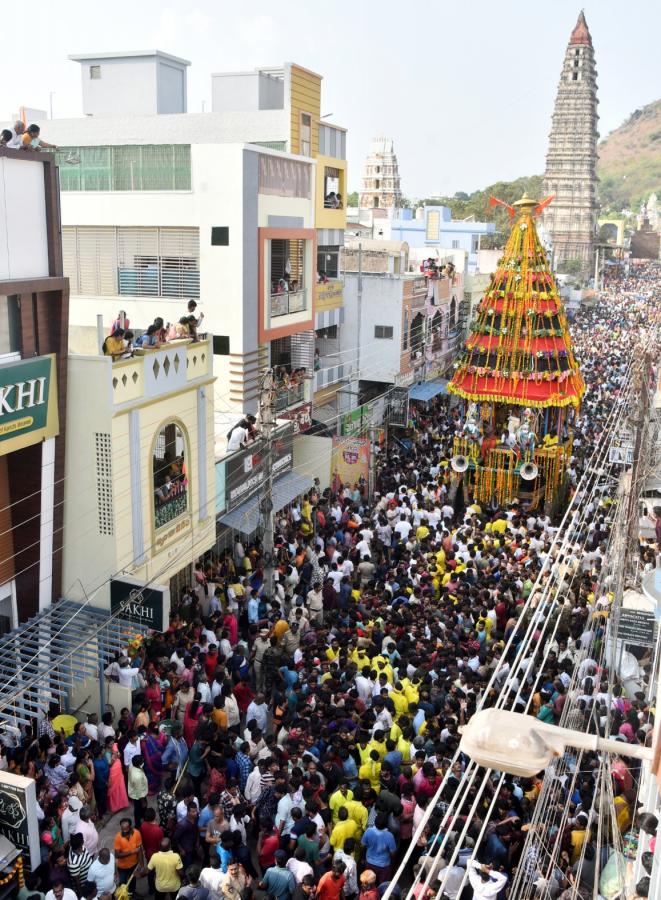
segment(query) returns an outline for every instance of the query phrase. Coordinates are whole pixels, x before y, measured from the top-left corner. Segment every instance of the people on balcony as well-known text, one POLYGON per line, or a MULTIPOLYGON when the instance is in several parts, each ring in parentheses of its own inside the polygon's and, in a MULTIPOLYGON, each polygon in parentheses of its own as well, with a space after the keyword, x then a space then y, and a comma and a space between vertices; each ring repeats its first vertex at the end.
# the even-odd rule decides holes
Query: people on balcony
POLYGON ((227 434, 227 438, 228 442, 227 447, 228 452, 234 452, 246 446, 257 438, 260 433, 256 426, 256 416, 248 414, 233 426, 227 434))
POLYGON ((324 208, 336 209, 343 208, 343 204, 342 195, 338 192, 332 191, 324 197, 324 208))
POLYGON ((329 282, 329 279, 326 272, 323 270, 317 273, 317 284, 325 284, 329 282))

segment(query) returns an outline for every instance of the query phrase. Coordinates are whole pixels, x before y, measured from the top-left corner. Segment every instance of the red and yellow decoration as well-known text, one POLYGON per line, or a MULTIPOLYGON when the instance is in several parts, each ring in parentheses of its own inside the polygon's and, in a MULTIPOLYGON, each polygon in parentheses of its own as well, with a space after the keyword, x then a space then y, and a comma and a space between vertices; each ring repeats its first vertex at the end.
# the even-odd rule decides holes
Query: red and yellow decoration
MULTIPOLYGON (((475 459, 475 448, 470 455, 472 484, 475 496, 483 501, 495 496, 501 504, 521 493, 517 471, 521 461, 510 461, 511 452, 502 446, 497 435, 508 414, 537 420, 536 447, 533 460, 540 474, 531 487, 534 493, 542 490, 543 500, 552 500, 564 476, 571 449, 571 439, 568 433, 568 409, 577 413, 586 388, 573 352, 565 311, 543 247, 537 233, 535 219, 554 197, 538 202, 525 196, 512 205, 491 197, 490 204, 505 206, 514 222, 505 249, 478 310, 463 352, 454 365, 456 371, 448 387, 449 392, 478 405, 480 418, 492 426, 482 441, 479 461, 475 459)), ((455 452, 469 458, 468 448, 458 445, 462 439, 457 438, 455 452)))

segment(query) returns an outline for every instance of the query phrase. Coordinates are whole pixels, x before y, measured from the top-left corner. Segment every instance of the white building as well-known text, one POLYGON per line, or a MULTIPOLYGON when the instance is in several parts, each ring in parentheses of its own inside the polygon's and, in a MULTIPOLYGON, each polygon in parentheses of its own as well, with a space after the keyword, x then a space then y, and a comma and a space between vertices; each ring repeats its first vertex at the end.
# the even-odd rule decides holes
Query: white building
MULTIPOLYGON (((177 103, 157 91, 149 102, 152 114, 134 114, 120 83, 114 113, 104 95, 95 97, 93 114, 82 119, 49 122, 49 138, 59 146, 65 267, 72 280, 71 350, 88 353, 100 343, 95 328, 99 315, 106 330, 122 309, 133 328, 146 329, 157 315, 174 324, 186 313, 187 301, 194 298, 204 316, 203 331, 212 332, 218 432, 225 435, 228 421, 257 408, 259 375, 269 365, 306 370, 305 382, 278 398, 278 411, 304 429, 311 420, 315 331, 341 322, 343 299, 338 262, 344 234, 345 210, 326 198, 346 193, 346 135, 343 129, 320 121, 320 76, 288 63, 283 68, 213 76, 213 111, 205 114, 158 114, 177 103), (329 270, 329 279, 317 285, 318 253, 329 270)), ((91 98, 90 81, 120 80, 122 65, 139 66, 134 91, 143 80, 150 88, 166 63, 178 60, 156 52, 152 54, 80 55, 85 90, 91 98), (90 74, 98 64, 101 77, 90 74)), ((320 375, 320 386, 328 386, 333 380, 320 375)), ((186 60, 177 61, 185 75, 186 60)), ((178 96, 180 81, 171 89, 178 96)))

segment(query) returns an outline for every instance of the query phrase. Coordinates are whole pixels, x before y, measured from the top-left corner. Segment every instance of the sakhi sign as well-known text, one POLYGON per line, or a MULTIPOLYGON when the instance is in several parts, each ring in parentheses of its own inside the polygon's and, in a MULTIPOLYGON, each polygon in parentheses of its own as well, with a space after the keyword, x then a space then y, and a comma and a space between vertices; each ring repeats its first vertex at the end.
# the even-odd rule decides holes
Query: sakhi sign
POLYGON ((59 431, 55 366, 55 354, 10 363, 0 366, 0 456, 57 435, 59 431))
POLYGON ((369 463, 370 443, 369 438, 338 437, 334 436, 331 460, 332 484, 333 490, 337 490, 340 484, 352 486, 362 479, 366 482, 369 472, 369 463))

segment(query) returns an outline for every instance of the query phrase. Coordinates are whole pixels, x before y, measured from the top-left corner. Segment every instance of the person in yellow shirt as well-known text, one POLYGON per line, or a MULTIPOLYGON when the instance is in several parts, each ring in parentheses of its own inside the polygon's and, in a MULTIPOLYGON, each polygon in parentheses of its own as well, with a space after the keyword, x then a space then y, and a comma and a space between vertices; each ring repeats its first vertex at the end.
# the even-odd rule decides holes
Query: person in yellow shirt
POLYGON ((328 804, 332 814, 333 823, 336 824, 338 820, 340 810, 346 807, 346 805, 354 799, 354 794, 349 788, 346 778, 340 784, 336 791, 332 793, 329 799, 328 804))
POLYGON ((373 667, 376 671, 378 676, 385 673, 388 684, 392 684, 394 680, 394 676, 392 667, 388 658, 381 655, 374 657, 373 662, 373 667))
POLYGON ((358 825, 360 836, 367 829, 368 811, 362 802, 356 800, 348 801, 345 807, 349 816, 358 825))
POLYGON ((411 751, 412 745, 410 740, 402 734, 398 740, 396 749, 402 754, 402 763, 405 764, 410 762, 411 758, 411 751))
POLYGON ((430 533, 426 519, 421 519, 421 523, 416 530, 416 539, 419 543, 423 541, 429 537, 430 533))
POLYGON ((503 535, 508 527, 509 524, 507 519, 502 517, 495 520, 491 523, 491 531, 496 534, 503 535))
POLYGON ((403 689, 401 682, 397 681, 389 696, 393 703, 395 708, 395 713, 394 718, 396 722, 399 718, 399 717, 408 713, 409 701, 403 689))
POLYGON ((361 766, 369 762, 369 756, 371 748, 369 745, 369 738, 367 734, 361 732, 356 747, 360 760, 361 766))
POLYGON ((383 759, 387 751, 386 749, 385 736, 382 730, 375 731, 371 741, 369 742, 368 749, 371 751, 376 751, 378 755, 379 760, 383 759))
POLYGON ((370 785, 375 792, 380 793, 380 782, 381 764, 379 754, 375 749, 371 749, 369 755, 368 761, 360 767, 358 775, 361 781, 369 781, 370 785))
POLYGON ((337 638, 333 638, 330 644, 325 651, 325 655, 329 662, 333 662, 339 658, 340 654, 340 649, 339 642, 337 638))
POLYGON ((441 547, 436 554, 436 565, 440 573, 444 575, 446 568, 446 557, 445 550, 441 547))
POLYGON ((359 832, 359 826, 354 819, 350 818, 347 809, 343 805, 338 812, 338 819, 337 824, 333 827, 330 837, 330 843, 334 851, 341 850, 344 846, 345 841, 349 838, 357 839, 359 832))
POLYGON ((417 683, 407 677, 401 680, 402 688, 407 698, 409 704, 417 704, 419 700, 419 691, 417 683))

